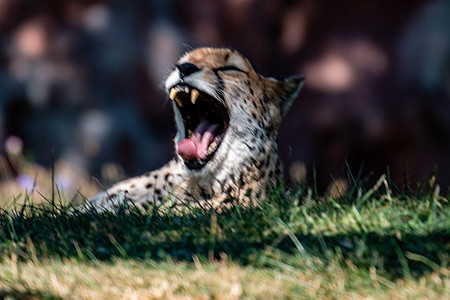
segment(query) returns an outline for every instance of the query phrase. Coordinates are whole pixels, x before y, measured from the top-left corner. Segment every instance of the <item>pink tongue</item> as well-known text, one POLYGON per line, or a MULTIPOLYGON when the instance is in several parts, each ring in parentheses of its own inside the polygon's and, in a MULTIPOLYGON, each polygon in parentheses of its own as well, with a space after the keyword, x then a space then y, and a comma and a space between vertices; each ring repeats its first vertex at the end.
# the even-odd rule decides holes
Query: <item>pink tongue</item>
POLYGON ((179 142, 178 147, 178 154, 184 158, 189 159, 197 158, 202 159, 206 157, 208 147, 213 140, 216 132, 220 124, 211 124, 207 121, 203 120, 197 127, 191 137, 192 138, 186 138, 179 142))

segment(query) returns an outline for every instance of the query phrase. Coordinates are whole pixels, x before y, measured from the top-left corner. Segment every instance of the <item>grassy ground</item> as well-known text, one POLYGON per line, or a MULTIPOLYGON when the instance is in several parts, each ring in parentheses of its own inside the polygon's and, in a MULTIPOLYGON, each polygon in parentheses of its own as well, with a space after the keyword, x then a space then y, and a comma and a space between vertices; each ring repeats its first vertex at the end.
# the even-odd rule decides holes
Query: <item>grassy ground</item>
POLYGON ((156 298, 232 299, 239 298, 260 299, 293 298, 448 299, 450 295, 450 269, 448 265, 450 253, 450 204, 432 181, 419 192, 393 193, 387 180, 383 176, 371 190, 364 191, 355 183, 343 197, 315 197, 312 189, 302 187, 292 190, 277 188, 260 208, 230 207, 220 212, 199 208, 171 209, 163 213, 156 207, 147 214, 125 206, 115 213, 99 214, 93 210, 81 212, 53 202, 43 206, 29 206, 0 211, 0 298, 20 299, 27 298, 151 299, 156 298))

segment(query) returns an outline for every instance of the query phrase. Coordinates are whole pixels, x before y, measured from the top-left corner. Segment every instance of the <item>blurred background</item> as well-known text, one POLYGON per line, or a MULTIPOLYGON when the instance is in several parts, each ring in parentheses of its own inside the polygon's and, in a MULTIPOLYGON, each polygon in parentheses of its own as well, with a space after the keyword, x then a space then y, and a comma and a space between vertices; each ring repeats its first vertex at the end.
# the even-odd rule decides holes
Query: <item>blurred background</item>
POLYGON ((369 183, 387 171, 399 187, 429 179, 433 174, 447 193, 450 182, 450 0, 425 1, 421 0, 377 1, 353 0, 334 1, 226 0, 139 0, 116 1, 66 0, 0 0, 0 197, 6 197, 27 191, 37 190, 42 193, 49 188, 53 177, 60 192, 75 194, 79 191, 87 197, 117 180, 155 169, 169 160, 174 154, 172 139, 175 133, 171 109, 163 89, 163 82, 179 56, 189 49, 200 46, 222 46, 235 48, 248 56, 259 73, 273 76, 303 74, 306 78, 305 87, 281 126, 280 149, 284 171, 291 182, 316 182, 319 189, 324 192, 332 181, 345 177, 348 170, 369 177, 369 183))

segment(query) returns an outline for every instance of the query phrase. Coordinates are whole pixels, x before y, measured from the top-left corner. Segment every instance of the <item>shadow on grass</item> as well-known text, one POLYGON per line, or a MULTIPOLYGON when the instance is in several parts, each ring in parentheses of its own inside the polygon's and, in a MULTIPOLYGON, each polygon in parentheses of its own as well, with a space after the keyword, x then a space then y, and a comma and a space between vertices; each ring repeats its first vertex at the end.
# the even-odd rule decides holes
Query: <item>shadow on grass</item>
POLYGON ((63 299, 63 298, 55 296, 49 292, 39 291, 35 291, 31 290, 29 291, 7 290, 1 290, 0 288, 0 299, 9 299, 13 300, 14 299, 28 300, 37 299, 48 299, 50 300, 63 299))
POLYGON ((344 213, 352 210, 352 206, 336 209, 329 205, 324 207, 301 208, 300 212, 290 208, 273 206, 262 208, 243 209, 238 207, 227 209, 220 213, 210 210, 192 209, 183 213, 178 211, 162 213, 156 209, 146 214, 136 209, 123 208, 114 213, 98 213, 93 210, 82 212, 71 212, 65 207, 33 208, 0 212, 0 221, 3 229, 0 233, 0 259, 13 252, 21 259, 61 257, 90 261, 109 260, 119 257, 123 258, 164 260, 169 259, 191 261, 194 256, 214 258, 218 259, 224 254, 240 264, 264 265, 264 258, 276 252, 281 255, 281 260, 297 261, 288 258, 312 258, 321 260, 325 265, 333 261, 344 264, 347 260, 357 267, 367 269, 373 266, 392 277, 421 275, 434 270, 448 261, 450 250, 450 228, 436 230, 433 226, 423 228, 417 232, 413 229, 406 229, 401 226, 376 230, 364 230, 364 226, 332 232, 318 226, 307 229, 293 226, 288 228, 286 224, 318 223, 325 214, 344 213))

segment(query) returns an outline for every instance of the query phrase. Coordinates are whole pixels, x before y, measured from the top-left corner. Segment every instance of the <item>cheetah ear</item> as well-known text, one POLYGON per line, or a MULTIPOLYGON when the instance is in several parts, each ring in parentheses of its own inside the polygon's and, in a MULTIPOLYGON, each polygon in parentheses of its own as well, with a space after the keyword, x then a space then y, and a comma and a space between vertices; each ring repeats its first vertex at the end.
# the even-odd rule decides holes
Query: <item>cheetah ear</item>
POLYGON ((279 107, 281 111, 282 117, 286 114, 290 107, 293 101, 297 96, 303 85, 304 81, 304 77, 299 75, 292 76, 283 78, 267 78, 266 86, 271 94, 272 95, 268 95, 270 99, 274 99, 279 107))

